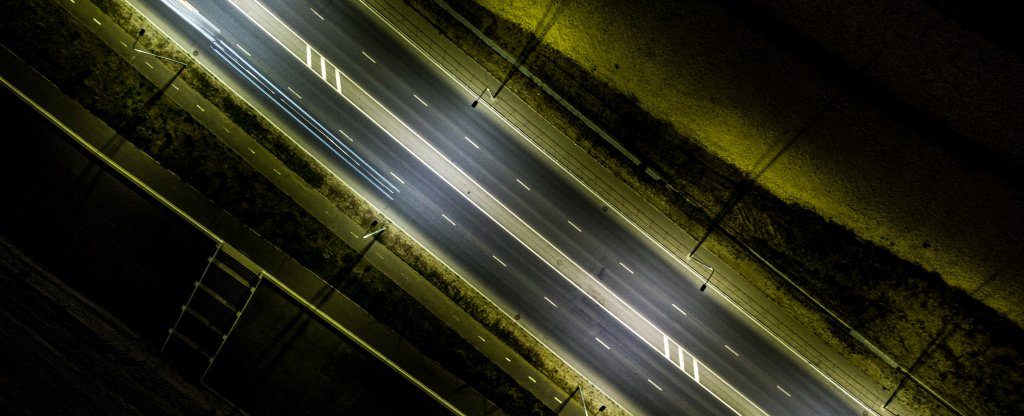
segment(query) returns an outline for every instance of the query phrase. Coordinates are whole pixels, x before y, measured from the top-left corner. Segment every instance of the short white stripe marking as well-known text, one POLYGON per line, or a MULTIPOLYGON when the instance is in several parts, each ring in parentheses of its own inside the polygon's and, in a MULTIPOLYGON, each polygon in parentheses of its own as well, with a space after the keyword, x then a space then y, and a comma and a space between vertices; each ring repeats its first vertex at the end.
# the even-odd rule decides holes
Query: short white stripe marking
POLYGON ((252 56, 248 51, 238 44, 236 42, 236 46, 244 53, 248 56, 250 57, 252 56))
POLYGON ((511 362, 511 359, 509 357, 505 357, 505 358, 507 362, 511 362))
POLYGON ((403 180, 399 177, 393 172, 389 172, 392 176, 402 184, 404 185, 405 184, 404 180, 403 180))
POLYGON ((197 104, 196 103, 196 107, 200 109, 201 111, 205 112, 205 109, 199 105, 197 104))
POLYGON ((286 88, 293 93, 296 96, 300 99, 302 99, 302 96, 299 94, 289 86, 289 87, 286 88))
POLYGON ((504 267, 507 267, 507 265, 497 257, 494 255, 492 255, 492 259, 493 258, 504 267))
POLYGON ((777 388, 789 397, 792 397, 791 394, 790 394, 780 386, 777 385, 777 388))
POLYGON ((682 310, 677 306, 674 304, 670 305, 685 316, 688 314, 682 310))
POLYGON ((325 21, 324 17, 320 15, 317 11, 311 8, 310 9, 316 16, 320 18, 320 19, 325 21))
POLYGON ((155 68, 147 61, 144 61, 145 64, 151 69, 155 68))
POLYGON ((172 84, 171 86, 174 88, 176 89, 174 90, 180 90, 176 85, 172 84))
POLYGON ((464 136, 465 139, 476 148, 479 149, 480 147, 474 142, 466 136, 464 136))
POLYGON ((325 80, 327 79, 326 64, 326 60, 321 54, 321 78, 325 80))
POLYGON ((272 169, 276 174, 281 175, 283 174, 275 168, 272 169))
POLYGON ((348 134, 343 131, 339 129, 338 131, 349 140, 351 141, 349 142, 354 142, 354 141, 348 134))
POLYGON ((660 391, 663 391, 663 389, 659 387, 659 386, 649 379, 647 379, 648 382, 660 391))
POLYGON ((341 73, 336 67, 335 70, 335 79, 336 89, 340 94, 342 90, 341 85, 341 73))
POLYGON ((561 401, 558 397, 553 397, 555 401, 556 400, 560 405, 562 403, 562 399, 561 401))
POLYGON ((256 152, 251 148, 247 148, 252 154, 256 154, 256 152))
POLYGON ((308 43, 306 46, 306 63, 307 67, 312 67, 312 49, 311 47, 308 43))
POLYGON ((607 349, 610 350, 610 347, 601 340, 599 338, 595 338, 597 341, 598 342, 607 349))
POLYGON ((621 262, 619 262, 620 265, 630 273, 633 274, 635 274, 631 269, 621 262))
POLYGON ((731 352, 738 357, 740 355, 728 345, 725 345, 723 346, 731 352))
POLYGON ((699 363, 694 357, 693 364, 693 377, 695 381, 695 382, 699 383, 700 382, 699 377, 699 363))
POLYGON ((666 358, 670 358, 670 343, 669 339, 666 334, 663 336, 664 346, 664 354, 666 358))
POLYGON ((447 220, 452 226, 456 226, 456 223, 444 214, 441 214, 443 218, 447 220))
POLYGON ((678 345, 679 366, 680 369, 685 371, 685 370, 684 361, 685 363, 684 351, 682 347, 678 345))
POLYGON ((361 51, 362 54, 369 60, 373 63, 376 64, 377 62, 364 51, 361 51))
POLYGON ((517 177, 516 181, 522 186, 529 191, 532 190, 520 180, 517 177))
POLYGON ((486 339, 485 339, 481 336, 478 335, 478 338, 482 340, 480 341, 486 342, 486 339))
POLYGON ((529 378, 533 383, 537 383, 537 382, 532 376, 528 376, 528 380, 529 378))
POLYGON ((414 98, 415 98, 419 101, 425 106, 429 107, 427 103, 421 99, 421 98, 414 94, 414 98))
POLYGON ((91 19, 98 25, 102 25, 100 21, 99 21, 95 18, 91 19))
POLYGON ((569 224, 579 232, 582 232, 582 230, 571 221, 568 221, 569 224))
POLYGON ((545 296, 544 295, 544 299, 552 305, 557 308, 559 307, 555 304, 555 303, 545 296))

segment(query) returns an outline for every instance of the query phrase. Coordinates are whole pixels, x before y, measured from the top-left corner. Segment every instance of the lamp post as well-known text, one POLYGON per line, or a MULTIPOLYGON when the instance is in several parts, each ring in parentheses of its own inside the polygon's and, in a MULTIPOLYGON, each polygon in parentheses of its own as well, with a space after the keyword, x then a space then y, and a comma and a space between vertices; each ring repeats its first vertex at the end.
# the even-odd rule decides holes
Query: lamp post
POLYGON ((172 62, 177 64, 182 65, 168 83, 168 86, 176 80, 176 79, 183 71, 188 65, 188 63, 176 60, 175 59, 152 53, 139 49, 135 47, 145 33, 145 29, 141 27, 136 38, 132 45, 132 50, 139 53, 151 56, 155 58, 163 60, 172 62))
MULTIPOLYGON (((565 401, 562 401, 560 406, 556 411, 556 415, 560 414, 562 410, 566 407, 572 398, 576 393, 580 393, 580 396, 585 416, 590 414, 589 413, 586 407, 585 397, 581 388, 581 386, 577 386, 577 388, 567 397, 565 401)), ((602 405, 595 414, 603 412, 608 407, 602 405)))
MULTIPOLYGON (((484 94, 485 93, 489 91, 489 88, 485 87, 478 96, 471 104, 472 109, 473 108, 477 107, 478 104, 484 94)), ((493 94, 491 98, 495 98, 493 94)))

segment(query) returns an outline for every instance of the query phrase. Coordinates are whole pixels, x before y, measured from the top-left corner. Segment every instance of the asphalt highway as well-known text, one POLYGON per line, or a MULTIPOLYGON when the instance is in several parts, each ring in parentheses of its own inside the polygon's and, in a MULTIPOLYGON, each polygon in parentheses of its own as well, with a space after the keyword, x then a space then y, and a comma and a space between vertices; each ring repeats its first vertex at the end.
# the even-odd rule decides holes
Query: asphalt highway
MULTIPOLYGON (((666 257, 491 112, 468 105, 475 97, 452 87, 448 77, 357 2, 268 1, 266 6, 356 83, 521 218, 689 352, 770 415, 858 415, 836 389, 740 315, 698 291, 699 279, 666 257)), ((633 413, 706 415, 733 413, 670 360, 646 344, 557 273, 415 157, 341 96, 318 75, 259 29, 227 1, 194 2, 195 11, 208 22, 187 21, 160 0, 149 0, 148 5, 199 48, 205 64, 242 94, 254 106, 284 128, 354 188, 383 210, 384 215, 418 238, 508 313, 520 315, 524 325, 633 413)))

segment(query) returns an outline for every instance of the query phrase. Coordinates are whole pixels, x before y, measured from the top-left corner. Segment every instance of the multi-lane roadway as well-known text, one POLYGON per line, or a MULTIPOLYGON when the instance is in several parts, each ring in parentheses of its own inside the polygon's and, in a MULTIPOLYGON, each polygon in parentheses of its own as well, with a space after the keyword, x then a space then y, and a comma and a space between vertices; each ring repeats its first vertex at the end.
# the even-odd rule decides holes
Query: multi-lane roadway
POLYGON ((342 177, 394 222, 429 247, 504 310, 521 317, 520 322, 634 414, 726 414, 825 415, 860 414, 840 392, 738 314, 696 290, 697 278, 667 257, 491 111, 469 105, 474 95, 454 86, 452 80, 358 1, 266 1, 265 7, 309 46, 307 57, 290 50, 229 1, 186 3, 180 0, 146 0, 147 8, 188 38, 179 41, 201 51, 202 62, 342 177), (599 305, 548 262, 528 246, 534 243, 507 230, 449 178, 401 142, 394 131, 413 132, 455 167, 608 290, 665 334, 666 350, 671 339, 671 355, 639 337, 609 309, 599 305), (752 404, 748 407, 728 406, 705 389, 684 356, 719 375, 752 404), (367 111, 343 96, 355 83, 402 124, 370 119, 367 111))

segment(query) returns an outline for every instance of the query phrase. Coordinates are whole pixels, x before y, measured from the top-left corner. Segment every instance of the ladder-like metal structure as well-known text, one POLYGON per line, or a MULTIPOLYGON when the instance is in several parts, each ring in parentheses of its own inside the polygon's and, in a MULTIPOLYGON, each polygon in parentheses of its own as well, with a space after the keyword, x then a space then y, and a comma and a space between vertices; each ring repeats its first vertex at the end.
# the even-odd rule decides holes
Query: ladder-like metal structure
POLYGON ((170 329, 161 349, 181 363, 186 371, 191 371, 203 381, 241 316, 263 278, 264 271, 255 272, 240 261, 245 258, 222 242, 217 247, 199 279, 193 283, 194 288, 187 302, 181 306, 181 313, 170 329))

